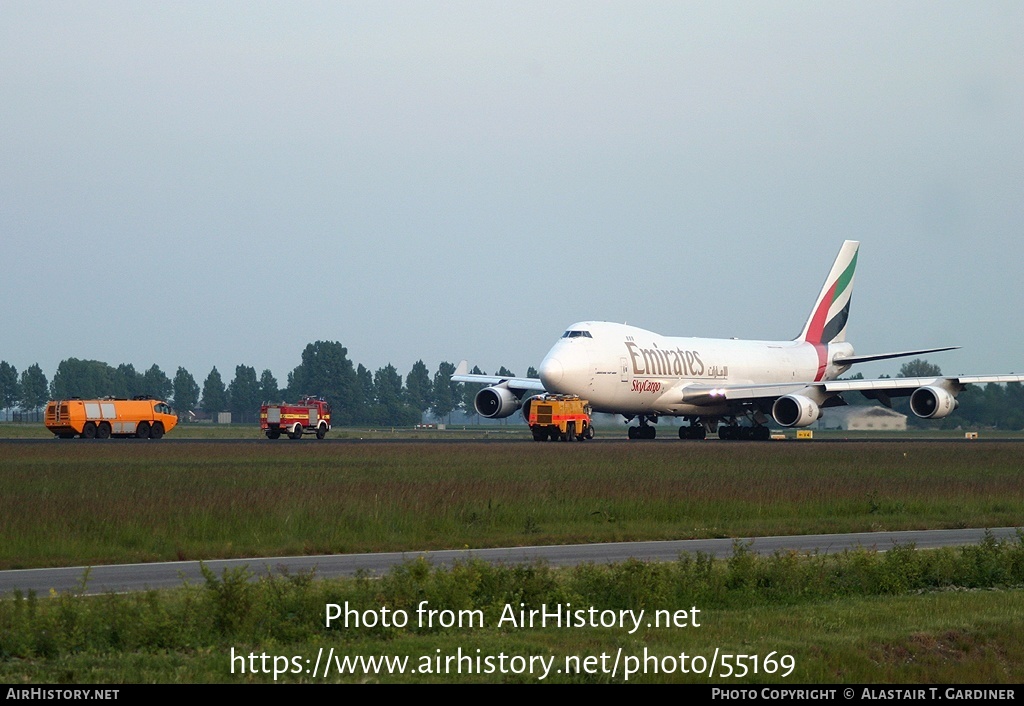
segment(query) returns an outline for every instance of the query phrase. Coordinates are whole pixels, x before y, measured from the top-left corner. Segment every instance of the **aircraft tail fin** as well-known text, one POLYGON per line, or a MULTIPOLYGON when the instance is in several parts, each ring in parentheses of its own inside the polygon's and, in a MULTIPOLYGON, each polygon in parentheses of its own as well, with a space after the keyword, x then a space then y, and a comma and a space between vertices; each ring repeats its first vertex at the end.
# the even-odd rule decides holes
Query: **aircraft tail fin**
POLYGON ((845 341, 846 330, 859 246, 859 241, 846 240, 843 244, 806 323, 798 339, 815 344, 825 344, 845 341))

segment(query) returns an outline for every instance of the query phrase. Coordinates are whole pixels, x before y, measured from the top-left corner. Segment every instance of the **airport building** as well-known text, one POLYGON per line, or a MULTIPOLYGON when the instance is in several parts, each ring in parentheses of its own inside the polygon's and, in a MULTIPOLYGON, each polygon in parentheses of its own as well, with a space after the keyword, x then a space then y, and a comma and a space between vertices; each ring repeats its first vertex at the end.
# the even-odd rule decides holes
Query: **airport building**
POLYGON ((823 415, 818 424, 818 429, 837 429, 849 431, 907 431, 907 416, 885 407, 874 405, 872 406, 851 406, 827 408, 823 410, 823 415))

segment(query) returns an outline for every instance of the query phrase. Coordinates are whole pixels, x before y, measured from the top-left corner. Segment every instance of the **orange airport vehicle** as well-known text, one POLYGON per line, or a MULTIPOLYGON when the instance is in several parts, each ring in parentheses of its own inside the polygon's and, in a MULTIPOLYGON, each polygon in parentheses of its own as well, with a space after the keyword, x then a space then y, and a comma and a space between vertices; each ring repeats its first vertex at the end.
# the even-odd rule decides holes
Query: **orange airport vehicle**
POLYGON ((315 434, 317 439, 323 439, 331 427, 331 407, 323 398, 311 396, 303 396, 297 404, 264 404, 260 411, 260 427, 269 439, 278 439, 283 431, 292 439, 301 439, 303 434, 315 434))
POLYGON ((108 398, 85 400, 75 398, 47 402, 44 420, 45 426, 59 438, 87 438, 132 437, 158 439, 175 427, 178 419, 166 402, 147 396, 137 396, 132 399, 108 398))
POLYGON ((593 438, 589 402, 574 395, 543 394, 529 398, 524 405, 523 415, 532 430, 534 441, 554 440, 569 441, 593 438))

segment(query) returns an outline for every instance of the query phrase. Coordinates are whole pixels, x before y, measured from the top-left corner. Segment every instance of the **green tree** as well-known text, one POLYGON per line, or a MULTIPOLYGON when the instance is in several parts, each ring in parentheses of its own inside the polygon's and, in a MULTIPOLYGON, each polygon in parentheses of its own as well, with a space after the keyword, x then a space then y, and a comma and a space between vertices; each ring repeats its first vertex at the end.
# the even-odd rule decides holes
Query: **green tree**
POLYGON ((20 390, 20 406, 23 412, 32 411, 37 422, 39 419, 38 411, 48 400, 48 394, 49 386, 46 377, 38 364, 33 364, 24 370, 21 375, 19 384, 20 390))
POLYGON ((142 389, 140 394, 147 395, 160 400, 167 400, 171 395, 173 388, 172 382, 157 364, 153 364, 142 376, 142 389))
POLYGON ((353 387, 352 395, 353 417, 353 423, 372 423, 376 396, 372 372, 360 363, 356 370, 356 381, 353 387))
POLYGON ((184 367, 178 367, 173 382, 173 406, 178 412, 180 420, 188 419, 190 412, 197 408, 199 397, 199 387, 194 378, 184 367))
POLYGON ((452 381, 451 376, 455 373, 456 366, 449 362, 445 361, 440 363, 433 380, 433 412, 438 419, 450 419, 451 412, 457 409, 462 400, 462 391, 461 384, 452 381))
POLYGON ((539 378, 539 374, 536 368, 529 366, 526 377, 529 378, 539 378))
POLYGON ((1019 382, 1010 382, 1005 385, 1007 413, 1004 424, 1005 429, 1019 430, 1024 429, 1024 386, 1019 382))
POLYGON ((221 376, 215 365, 204 382, 203 386, 202 403, 201 401, 202 409, 216 421, 216 416, 219 412, 227 410, 227 398, 226 389, 221 376))
POLYGON ((515 377, 514 373, 504 366, 501 366, 495 375, 502 377, 510 378, 515 377))
POLYGON ((113 395, 114 390, 113 375, 114 369, 104 362, 92 360, 81 360, 74 358, 69 358, 62 361, 59 365, 50 386, 50 393, 54 399, 66 399, 71 397, 96 398, 113 395))
POLYGON ((374 376, 374 387, 376 394, 375 417, 375 423, 383 425, 400 426, 407 426, 420 422, 421 413, 405 402, 401 376, 393 365, 389 364, 377 370, 374 376))
POLYGON ((261 401, 266 402, 271 402, 280 401, 281 397, 281 393, 279 389, 277 380, 269 369, 266 369, 262 372, 259 385, 261 401))
POLYGON ((137 372, 132 364, 126 364, 122 363, 111 373, 112 387, 109 394, 119 397, 130 398, 142 394, 146 394, 143 391, 144 387, 143 376, 137 372))
POLYGON ((232 413, 232 420, 238 422, 252 422, 256 421, 259 411, 262 395, 259 381, 254 367, 243 365, 237 365, 235 377, 228 386, 227 391, 229 408, 232 413))
POLYGON ((16 368, 5 361, 0 361, 0 407, 8 411, 7 418, 8 422, 10 418, 10 411, 17 403, 20 397, 20 387, 16 368))
POLYGON ((347 357, 347 349, 338 342, 326 341, 318 341, 307 345, 302 354, 302 362, 292 372, 289 377, 289 390, 292 396, 313 395, 324 397, 332 407, 332 424, 341 426, 350 425, 355 421, 356 413, 351 402, 353 388, 356 381, 356 374, 353 364, 347 357))
POLYGON ((406 378, 406 398, 411 406, 419 411, 421 415, 431 408, 433 387, 429 372, 422 360, 418 360, 413 366, 406 378))
POLYGON ((939 366, 918 358, 903 364, 900 369, 897 377, 903 378, 926 377, 936 377, 941 376, 941 371, 939 366))

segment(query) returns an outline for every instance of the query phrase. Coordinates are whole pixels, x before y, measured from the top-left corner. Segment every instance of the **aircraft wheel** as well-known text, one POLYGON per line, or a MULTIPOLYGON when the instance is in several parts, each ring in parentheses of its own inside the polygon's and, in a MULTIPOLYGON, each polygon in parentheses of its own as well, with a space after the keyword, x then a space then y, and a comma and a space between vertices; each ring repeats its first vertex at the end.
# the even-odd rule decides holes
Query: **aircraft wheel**
POLYGON ((149 435, 149 438, 154 439, 161 439, 164 434, 164 428, 162 422, 157 422, 152 425, 149 435))
POLYGON ((137 438, 149 438, 150 432, 150 424, 145 421, 139 423, 136 429, 136 434, 135 434, 137 438))
POLYGON ((638 427, 631 426, 627 428, 627 432, 628 438, 632 440, 637 438, 637 431, 638 427))
POLYGON ((96 434, 96 427, 95 423, 91 422, 87 422, 84 426, 81 433, 81 437, 87 439, 91 439, 95 438, 96 434))

